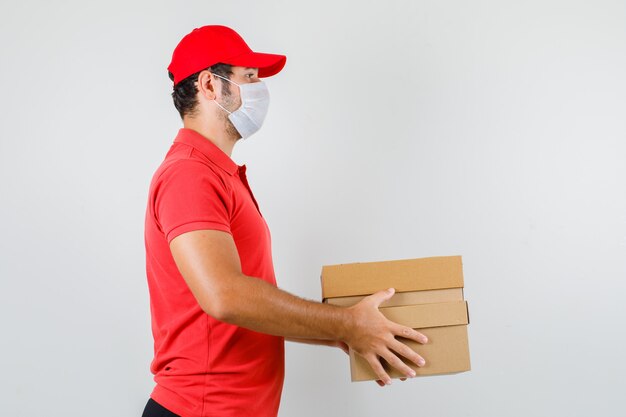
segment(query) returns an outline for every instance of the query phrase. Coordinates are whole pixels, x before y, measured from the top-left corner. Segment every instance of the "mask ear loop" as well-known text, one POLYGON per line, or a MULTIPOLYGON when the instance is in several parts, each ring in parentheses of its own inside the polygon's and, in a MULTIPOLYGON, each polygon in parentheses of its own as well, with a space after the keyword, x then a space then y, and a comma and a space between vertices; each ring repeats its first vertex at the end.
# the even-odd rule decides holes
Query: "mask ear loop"
POLYGON ((231 114, 233 113, 229 111, 217 102, 215 98, 213 101, 223 110, 230 115, 231 114))
MULTIPOLYGON (((230 80, 229 79, 214 73, 210 73, 214 76, 222 79, 226 81, 236 85, 239 87, 239 84, 236 83, 230 80)), ((230 115, 233 112, 229 111, 217 102, 216 99, 213 99, 214 102, 222 109, 227 113, 230 115)))
POLYGON ((210 73, 216 77, 220 78, 226 81, 236 85, 239 87, 240 87, 240 85, 227 78, 217 74, 213 73, 210 73))

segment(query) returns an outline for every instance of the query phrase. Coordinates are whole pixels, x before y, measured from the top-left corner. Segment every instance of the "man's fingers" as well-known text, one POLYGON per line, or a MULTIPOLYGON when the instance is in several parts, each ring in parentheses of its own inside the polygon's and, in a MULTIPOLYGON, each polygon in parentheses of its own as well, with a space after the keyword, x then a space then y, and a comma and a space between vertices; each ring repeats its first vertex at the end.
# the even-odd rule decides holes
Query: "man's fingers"
POLYGON ((414 377, 417 373, 407 365, 397 356, 391 351, 387 350, 382 356, 392 367, 396 369, 404 375, 408 377, 414 377))
POLYGON ((383 382, 383 385, 388 385, 392 384, 391 379, 384 369, 379 359, 376 355, 373 354, 366 357, 365 358, 377 376, 379 380, 383 382))
POLYGON ((381 380, 377 380, 375 381, 379 386, 384 387, 385 385, 381 380))
POLYGON ((391 288, 390 288, 386 290, 379 291, 365 298, 369 301, 373 303, 374 307, 378 308, 382 303, 390 299, 395 293, 395 289, 391 288))
POLYGON ((419 343, 424 344, 428 342, 427 336, 409 327, 398 325, 394 328, 394 335, 413 340, 419 343))
POLYGON ((402 342, 395 340, 390 346, 391 349, 400 355, 406 358, 410 361, 421 367, 425 365, 425 360, 421 356, 406 345, 402 342))

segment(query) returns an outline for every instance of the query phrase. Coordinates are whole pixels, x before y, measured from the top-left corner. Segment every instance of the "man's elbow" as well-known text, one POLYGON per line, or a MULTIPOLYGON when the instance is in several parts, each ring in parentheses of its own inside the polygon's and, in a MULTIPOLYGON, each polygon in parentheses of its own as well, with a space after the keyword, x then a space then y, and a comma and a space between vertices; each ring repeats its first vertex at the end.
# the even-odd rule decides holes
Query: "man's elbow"
POLYGON ((215 291, 212 297, 207 297, 200 301, 200 306, 204 312, 217 320, 231 324, 236 324, 236 319, 239 315, 238 302, 228 290, 215 291))

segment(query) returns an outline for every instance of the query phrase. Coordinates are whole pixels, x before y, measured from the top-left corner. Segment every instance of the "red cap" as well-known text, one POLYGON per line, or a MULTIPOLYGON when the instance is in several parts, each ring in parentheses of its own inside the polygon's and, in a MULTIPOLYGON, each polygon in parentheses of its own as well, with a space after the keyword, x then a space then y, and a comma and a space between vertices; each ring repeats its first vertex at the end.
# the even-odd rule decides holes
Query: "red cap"
POLYGON ((173 52, 172 59, 168 69, 174 76, 174 85, 191 75, 218 63, 255 68, 259 69, 259 78, 268 77, 276 74, 282 70, 286 61, 286 56, 281 55, 253 52, 248 46, 240 35, 228 27, 217 25, 210 25, 195 29, 181 40, 173 52))

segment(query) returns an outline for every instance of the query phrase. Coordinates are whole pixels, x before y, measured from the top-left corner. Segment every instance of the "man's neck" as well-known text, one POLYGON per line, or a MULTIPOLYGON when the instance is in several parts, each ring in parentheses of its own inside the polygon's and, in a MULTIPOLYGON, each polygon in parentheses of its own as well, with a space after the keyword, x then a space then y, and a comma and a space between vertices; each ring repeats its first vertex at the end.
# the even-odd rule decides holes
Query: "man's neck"
POLYGON ((227 134, 221 129, 217 129, 199 120, 200 119, 185 118, 183 121, 184 128, 190 129, 195 131, 210 141, 227 155, 231 157, 236 140, 229 138, 227 134))

